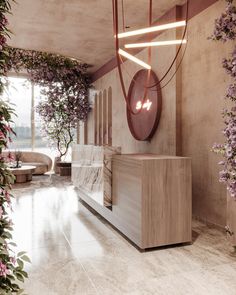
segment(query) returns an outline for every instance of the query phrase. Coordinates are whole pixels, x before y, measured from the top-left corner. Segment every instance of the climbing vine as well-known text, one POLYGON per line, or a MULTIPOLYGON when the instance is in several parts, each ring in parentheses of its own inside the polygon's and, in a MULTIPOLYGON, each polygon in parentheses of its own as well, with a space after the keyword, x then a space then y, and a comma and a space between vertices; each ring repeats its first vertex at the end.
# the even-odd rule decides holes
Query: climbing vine
POLYGON ((7 71, 21 72, 26 70, 29 76, 30 81, 41 88, 42 99, 36 109, 42 120, 43 132, 48 139, 50 144, 58 149, 60 157, 66 154, 70 144, 73 140, 74 136, 74 131, 79 121, 85 121, 90 110, 90 105, 88 99, 88 90, 90 86, 90 80, 87 73, 88 65, 73 59, 56 54, 8 47, 7 52, 9 57, 7 67, 7 71))

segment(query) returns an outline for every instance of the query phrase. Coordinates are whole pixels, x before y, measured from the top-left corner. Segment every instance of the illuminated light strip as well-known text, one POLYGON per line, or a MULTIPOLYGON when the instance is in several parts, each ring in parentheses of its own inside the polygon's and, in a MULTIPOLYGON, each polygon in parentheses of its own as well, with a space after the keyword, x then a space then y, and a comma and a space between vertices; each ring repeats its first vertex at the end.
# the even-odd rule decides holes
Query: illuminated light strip
POLYGON ((137 58, 132 55, 121 49, 119 49, 118 53, 121 55, 134 62, 149 70, 151 69, 151 66, 147 64, 141 60, 137 58))
POLYGON ((186 21, 180 21, 178 22, 177 22, 161 25, 145 28, 137 30, 126 32, 120 33, 118 34, 118 38, 123 38, 137 35, 154 32, 169 29, 186 26, 186 21))
POLYGON ((175 45, 182 44, 186 44, 187 42, 187 40, 183 39, 185 40, 177 40, 163 41, 151 42, 141 43, 127 44, 123 46, 126 48, 136 48, 145 47, 160 46, 175 45))

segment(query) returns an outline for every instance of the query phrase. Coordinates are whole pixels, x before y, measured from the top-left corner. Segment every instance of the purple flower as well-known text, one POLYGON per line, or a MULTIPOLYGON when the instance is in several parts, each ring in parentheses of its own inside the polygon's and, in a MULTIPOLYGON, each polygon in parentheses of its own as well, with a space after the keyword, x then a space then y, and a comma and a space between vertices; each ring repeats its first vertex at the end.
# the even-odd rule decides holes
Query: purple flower
POLYGON ((236 8, 233 4, 233 0, 226 0, 227 3, 226 10, 219 18, 215 20, 215 28, 213 34, 210 38, 212 40, 225 42, 228 40, 235 40, 236 38, 236 8))
POLYGON ((9 275, 9 270, 8 270, 6 265, 0 261, 0 277, 6 277, 7 275, 8 273, 9 275))
POLYGON ((10 261, 14 266, 16 263, 16 258, 14 257, 10 257, 10 261))

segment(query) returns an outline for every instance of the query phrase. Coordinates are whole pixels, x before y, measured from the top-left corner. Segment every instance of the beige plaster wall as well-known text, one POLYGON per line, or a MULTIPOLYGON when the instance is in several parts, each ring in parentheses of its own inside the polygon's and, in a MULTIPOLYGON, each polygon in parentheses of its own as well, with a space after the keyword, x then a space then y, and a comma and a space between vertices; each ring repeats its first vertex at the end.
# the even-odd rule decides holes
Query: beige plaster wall
POLYGON ((223 138, 221 131, 223 127, 221 115, 221 111, 225 104, 223 97, 227 87, 229 80, 221 65, 222 58, 229 56, 233 49, 233 44, 224 44, 207 40, 213 30, 214 19, 218 17, 225 8, 225 1, 220 0, 197 16, 190 20, 188 37, 189 37, 188 47, 182 67, 182 155, 192 157, 193 185, 193 213, 201 218, 213 223, 224 226, 226 222, 226 187, 218 182, 218 174, 219 168, 218 164, 220 157, 210 151, 214 142, 222 142, 223 138))
MULTIPOLYGON (((111 87, 112 91, 113 106, 112 113, 112 121, 113 146, 122 146, 122 152, 125 153, 151 152, 152 150, 161 154, 175 154, 175 135, 176 93, 176 83, 174 78, 172 82, 167 88, 163 89, 163 109, 159 127, 157 133, 152 141, 153 142, 141 142, 134 139, 129 130, 126 115, 126 107, 125 100, 122 93, 117 69, 114 69, 94 83, 94 88, 91 92, 90 99, 91 103, 93 103, 95 93, 102 91, 111 87)), ((167 50, 164 48, 153 51, 152 67, 158 77, 162 77, 166 69, 166 65, 170 64, 176 51, 176 46, 170 47, 167 50)), ((141 67, 130 61, 126 61, 123 67, 124 79, 127 91, 132 77, 141 67)), ((93 143, 94 123, 94 118, 93 113, 90 116, 88 126, 89 133, 88 137, 90 143, 93 143)), ((161 35, 160 39, 175 39, 176 34, 175 30, 161 35)), ((138 54, 137 57, 147 62, 147 50, 144 50, 138 54)))
MULTIPOLYGON (((224 226, 226 222, 226 187, 218 182, 218 174, 219 168, 217 164, 219 157, 210 151, 212 143, 222 141, 223 137, 220 131, 223 127, 221 115, 221 110, 226 102, 222 99, 229 80, 221 66, 221 60, 232 51, 233 45, 222 44, 207 40, 213 31, 214 19, 218 17, 225 7, 225 1, 220 0, 203 12, 191 19, 189 23, 188 46, 181 70, 168 86, 163 91, 163 109, 159 127, 151 142, 138 142, 132 137, 127 125, 126 114, 126 108, 119 81, 117 68, 110 72, 94 83, 95 87, 90 97, 92 103, 94 94, 111 86, 113 94, 113 145, 122 146, 122 153, 152 152, 162 154, 175 154, 192 157, 193 187, 193 214, 209 222, 224 226)), ((171 47, 153 50, 153 69, 160 78, 176 52, 176 47, 171 47)), ((93 143, 93 113, 91 113, 88 124, 89 136, 89 143, 93 143)), ((139 67, 128 61, 124 64, 132 77, 139 67)), ((173 31, 161 35, 158 39, 174 39, 177 33, 173 31)), ((147 55, 144 49, 138 56, 147 61, 147 55)), ((127 89, 130 82, 130 77, 125 74, 125 81, 127 89)))

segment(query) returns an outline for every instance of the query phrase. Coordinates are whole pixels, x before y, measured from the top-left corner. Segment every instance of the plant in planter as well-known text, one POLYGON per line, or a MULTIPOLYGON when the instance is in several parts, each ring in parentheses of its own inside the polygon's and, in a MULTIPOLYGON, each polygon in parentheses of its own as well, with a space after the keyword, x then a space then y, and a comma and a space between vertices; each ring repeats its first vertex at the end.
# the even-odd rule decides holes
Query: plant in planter
POLYGON ((19 151, 16 151, 15 154, 16 168, 20 168, 21 166, 21 162, 20 162, 22 155, 23 154, 19 151))
POLYGON ((78 120, 77 113, 77 100, 72 98, 64 99, 60 99, 60 97, 53 99, 51 97, 47 97, 45 101, 40 102, 36 109, 40 116, 42 120, 42 128, 45 134, 48 139, 51 146, 56 148, 59 154, 60 159, 67 154, 69 148, 74 139, 75 129, 77 125, 78 120))
MULTIPOLYGON (((225 143, 215 144, 213 147, 213 151, 222 155, 223 159, 219 164, 223 167, 220 173, 220 182, 226 183, 229 197, 228 200, 228 225, 226 226, 226 230, 232 237, 233 243, 236 247, 236 46, 230 59, 223 58, 223 67, 228 75, 231 77, 232 81, 227 90, 225 97, 226 101, 231 102, 231 107, 223 110, 222 114, 225 126, 223 132, 225 139, 225 143)), ((236 8, 234 0, 226 0, 227 6, 225 11, 215 22, 215 29, 213 35, 209 38, 215 41, 227 42, 228 41, 236 40, 236 8)))

